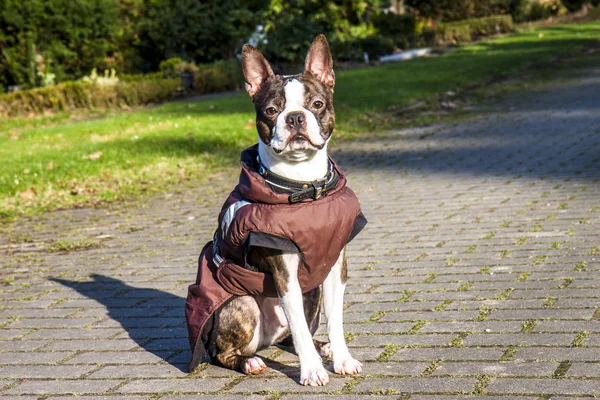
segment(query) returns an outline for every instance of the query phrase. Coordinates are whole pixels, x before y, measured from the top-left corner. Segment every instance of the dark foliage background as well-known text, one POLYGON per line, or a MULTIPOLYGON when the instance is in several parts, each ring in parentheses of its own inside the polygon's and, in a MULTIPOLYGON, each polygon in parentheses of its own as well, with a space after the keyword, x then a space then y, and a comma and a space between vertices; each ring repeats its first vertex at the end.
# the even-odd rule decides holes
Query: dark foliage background
MULTIPOLYGON (((390 5, 389 0, 201 0, 0 0, 0 93, 13 84, 29 88, 43 85, 44 73, 55 74, 55 83, 78 79, 97 67, 98 71, 114 68, 122 75, 157 71, 161 61, 176 57, 188 62, 205 63, 235 58, 242 46, 252 37, 257 38, 257 44, 270 60, 281 63, 299 63, 304 56, 304 52, 317 33, 325 33, 329 39, 337 60, 360 60, 366 52, 371 58, 394 50, 427 42, 427 26, 423 32, 422 20, 431 20, 436 24, 509 13, 515 22, 552 15, 554 8, 538 5, 537 0, 404 0, 410 15, 400 16, 384 12, 390 5)), ((572 10, 579 9, 585 0, 561 0, 565 8, 572 10)))

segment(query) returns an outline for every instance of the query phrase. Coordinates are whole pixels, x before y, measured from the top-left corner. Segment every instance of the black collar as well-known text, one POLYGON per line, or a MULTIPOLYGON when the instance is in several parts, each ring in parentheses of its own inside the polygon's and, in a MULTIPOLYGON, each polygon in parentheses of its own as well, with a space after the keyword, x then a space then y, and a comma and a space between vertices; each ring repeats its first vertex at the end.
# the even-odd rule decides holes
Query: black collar
POLYGON ((301 181, 289 179, 275 173, 265 167, 262 163, 258 155, 256 159, 258 166, 258 173, 264 178, 266 183, 276 192, 281 193, 290 193, 289 198, 289 203, 296 203, 309 198, 316 200, 326 193, 335 188, 339 179, 339 173, 334 169, 331 160, 328 161, 328 170, 326 175, 322 179, 311 181, 301 181))

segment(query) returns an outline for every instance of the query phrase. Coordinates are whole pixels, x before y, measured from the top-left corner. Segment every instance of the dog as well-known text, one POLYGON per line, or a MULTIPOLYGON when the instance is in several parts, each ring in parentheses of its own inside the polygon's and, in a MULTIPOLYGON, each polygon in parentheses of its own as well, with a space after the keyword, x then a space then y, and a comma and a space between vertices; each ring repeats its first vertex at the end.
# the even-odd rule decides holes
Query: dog
POLYGON ((346 185, 345 177, 327 153, 327 147, 335 126, 333 95, 335 80, 332 58, 326 38, 322 34, 315 39, 307 53, 304 72, 297 75, 276 75, 263 55, 249 44, 243 47, 242 62, 246 90, 252 99, 256 113, 258 144, 242 153, 240 182, 225 203, 219 217, 219 226, 212 241, 201 252, 196 283, 190 286, 186 303, 186 316, 193 355, 189 370, 207 361, 248 374, 264 373, 267 365, 255 352, 275 344, 292 344, 300 360, 300 384, 318 386, 327 384, 330 378, 322 363, 322 355, 333 359, 333 370, 339 374, 359 374, 363 365, 351 356, 345 341, 343 326, 343 298, 347 277, 345 245, 367 224, 356 197, 346 185), (327 318, 328 344, 313 340, 313 335, 318 327, 321 306, 327 318))

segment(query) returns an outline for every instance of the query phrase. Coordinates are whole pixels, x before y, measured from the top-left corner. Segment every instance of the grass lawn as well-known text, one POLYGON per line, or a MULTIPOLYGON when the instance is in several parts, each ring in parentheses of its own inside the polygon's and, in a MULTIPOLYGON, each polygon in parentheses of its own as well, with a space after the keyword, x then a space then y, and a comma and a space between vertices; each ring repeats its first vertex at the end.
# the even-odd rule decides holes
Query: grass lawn
MULTIPOLYGON (((214 171, 236 166, 240 150, 256 141, 251 101, 245 92, 226 97, 200 101, 184 101, 77 121, 68 115, 29 119, 0 120, 0 222, 50 209, 91 204, 133 197, 145 193, 163 190, 169 185, 206 179, 214 171)), ((338 125, 336 136, 348 138, 397 126, 407 121, 398 117, 397 111, 418 100, 436 103, 447 90, 457 91, 501 77, 537 74, 541 68, 548 70, 557 56, 582 58, 582 49, 600 46, 600 22, 544 28, 477 43, 440 56, 380 66, 341 71, 337 73, 335 99, 338 125)))

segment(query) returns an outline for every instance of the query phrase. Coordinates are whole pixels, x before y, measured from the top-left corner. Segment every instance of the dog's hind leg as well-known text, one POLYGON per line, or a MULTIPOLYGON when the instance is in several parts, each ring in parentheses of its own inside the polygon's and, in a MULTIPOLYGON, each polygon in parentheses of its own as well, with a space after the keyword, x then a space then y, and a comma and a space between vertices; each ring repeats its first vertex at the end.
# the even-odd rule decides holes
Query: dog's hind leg
POLYGON ((360 373, 362 369, 362 364, 351 356, 345 341, 343 326, 343 299, 347 277, 347 268, 344 248, 340 254, 338 260, 330 272, 323 284, 323 302, 325 314, 327 318, 327 329, 330 342, 329 346, 329 350, 332 354, 334 366, 334 371, 339 374, 353 374, 360 373))
POLYGON ((259 374, 265 372, 266 366, 262 360, 258 357, 253 356, 258 349, 260 338, 260 310, 255 300, 249 296, 245 296, 234 299, 219 312, 219 325, 216 343, 218 353, 216 357, 218 362, 224 367, 240 371, 247 374, 259 374))

